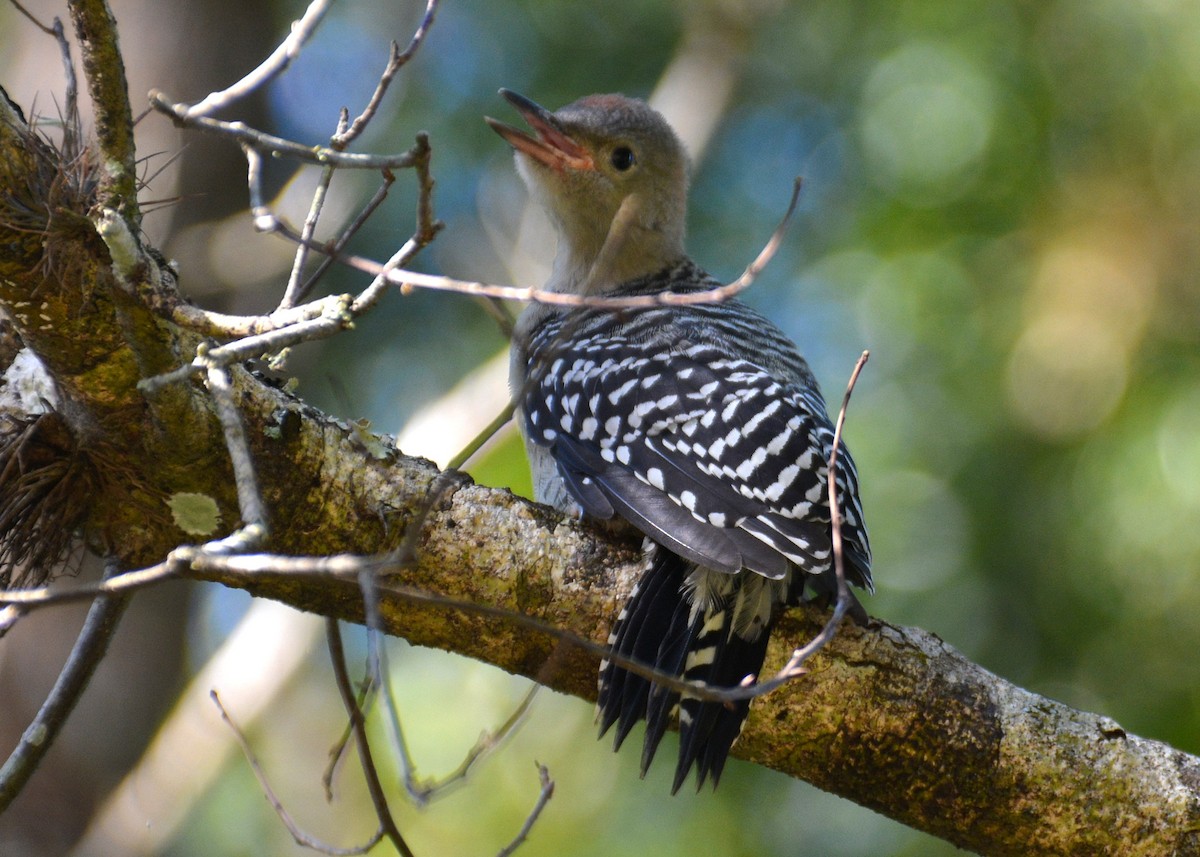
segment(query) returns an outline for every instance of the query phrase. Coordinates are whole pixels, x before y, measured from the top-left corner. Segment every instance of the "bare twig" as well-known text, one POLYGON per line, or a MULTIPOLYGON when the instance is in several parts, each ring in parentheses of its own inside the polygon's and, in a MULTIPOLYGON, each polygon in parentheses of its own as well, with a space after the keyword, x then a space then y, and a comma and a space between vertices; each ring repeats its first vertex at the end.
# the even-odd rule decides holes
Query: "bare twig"
POLYGON ((493 731, 482 733, 476 743, 471 747, 458 767, 430 786, 426 796, 427 800, 456 782, 464 780, 475 766, 499 747, 514 732, 528 712, 541 686, 533 683, 525 695, 503 723, 493 731))
POLYGON ((189 363, 170 372, 139 381, 139 388, 147 392, 154 392, 167 385, 207 371, 209 366, 228 366, 236 362, 275 352, 299 342, 323 338, 349 326, 353 319, 351 311, 353 300, 349 295, 333 296, 309 307, 322 310, 319 316, 303 318, 285 326, 270 329, 265 332, 246 336, 227 345, 206 349, 189 363))
POLYGON ((459 765, 453 770, 435 779, 421 782, 414 776, 410 791, 419 806, 423 806, 465 782, 471 771, 510 737, 522 722, 541 686, 534 683, 503 723, 493 731, 484 731, 467 751, 459 765))
POLYGON ((340 298, 334 296, 322 298, 290 309, 277 310, 265 315, 255 316, 235 315, 200 309, 180 299, 170 299, 164 309, 170 316, 171 321, 185 329, 206 337, 222 340, 228 340, 276 331, 297 323, 318 317, 329 311, 330 304, 336 303, 340 298))
POLYGON ((347 848, 338 848, 321 841, 302 830, 294 821, 275 793, 257 757, 245 736, 233 720, 221 702, 217 690, 212 690, 209 695, 219 712, 222 720, 230 729, 243 753, 265 796, 281 821, 297 844, 336 857, 351 857, 367 853, 383 838, 384 832, 382 828, 376 831, 364 845, 347 848))
MULTIPOLYGON (((287 308, 303 300, 350 240, 384 200, 394 181, 394 175, 389 169, 382 170, 383 182, 371 199, 354 220, 324 249, 322 261, 311 276, 300 285, 296 278, 306 254, 315 247, 312 237, 316 216, 312 213, 319 210, 318 194, 323 200, 323 192, 319 186, 313 205, 298 242, 297 261, 280 307, 287 308)), ((398 267, 405 264, 434 239, 444 225, 433 216, 432 192, 434 185, 430 169, 432 150, 426 133, 418 132, 413 150, 416 155, 413 166, 418 182, 417 228, 402 253, 393 257, 398 267)), ((256 227, 263 231, 278 231, 282 223, 260 202, 255 212, 256 227)), ((328 166, 324 172, 321 180, 331 179, 333 166, 328 166)))
POLYGON ((490 439, 512 419, 516 404, 510 399, 508 405, 456 455, 447 465, 446 470, 460 470, 479 450, 490 439))
MULTIPOLYGON (((384 264, 371 284, 355 297, 335 296, 293 308, 281 308, 269 316, 235 317, 199 312, 182 305, 172 308, 176 318, 184 317, 189 326, 210 332, 216 329, 227 335, 243 337, 239 341, 198 354, 192 362, 168 373, 138 382, 142 389, 151 392, 205 371, 212 365, 227 366, 236 361, 278 351, 294 344, 327 337, 345 328, 379 301, 388 289, 387 271, 408 263, 435 237, 443 225, 433 218, 431 196, 434 183, 429 170, 431 151, 427 135, 419 132, 413 150, 419 188, 417 228, 412 237, 384 264)), ((248 182, 255 225, 260 231, 273 232, 284 228, 263 201, 261 190, 261 153, 250 147, 243 147, 248 161, 248 182)), ((340 247, 350 238, 344 233, 334 245, 340 247)), ((386 192, 387 181, 375 197, 380 200, 386 192)), ((372 204, 361 219, 375 209, 372 204)), ((314 246, 301 238, 298 242, 314 246)))
MULTIPOLYGON (((303 227, 304 242, 297 246, 292 267, 279 308, 291 308, 304 299, 304 294, 301 290, 303 273, 310 253, 309 244, 313 238, 336 168, 327 164, 321 171, 303 227)), ((344 122, 345 114, 343 110, 341 122, 344 122)))
MULTIPOLYGON (((406 791, 417 806, 426 806, 428 802, 464 780, 472 768, 503 742, 517 728, 531 704, 538 687, 535 683, 521 702, 500 727, 493 732, 485 732, 467 752, 459 766, 444 777, 422 781, 418 776, 415 762, 407 744, 403 727, 392 689, 385 645, 385 635, 381 629, 377 576, 383 569, 364 563, 359 571, 358 579, 364 605, 364 619, 368 633, 368 653, 367 686, 378 690, 400 766, 406 791)), ((335 667, 335 674, 345 703, 350 692, 350 683, 343 661, 340 672, 335 667)), ((350 729, 358 741, 356 719, 351 713, 350 729)), ((361 702, 356 701, 359 713, 361 719, 361 702)))
MULTIPOLYGON (((19 793, 51 747, 105 654, 129 599, 127 593, 118 594, 104 593, 96 596, 73 648, 53 688, 33 720, 24 732, 18 744, 0 770, 0 815, 19 793)), ((112 578, 114 569, 111 565, 106 574, 107 579, 112 578)))
POLYGON ((828 464, 827 486, 830 514, 833 561, 837 584, 837 596, 833 612, 819 633, 804 646, 796 649, 787 663, 772 680, 759 684, 769 690, 782 684, 790 678, 803 674, 802 664, 823 648, 833 638, 849 607, 851 597, 845 577, 843 544, 841 530, 841 517, 836 485, 837 461, 843 427, 850 398, 859 376, 869 357, 869 351, 864 351, 856 363, 845 392, 836 423, 833 444, 828 464))
POLYGON ((33 24, 46 34, 54 37, 59 46, 66 81, 65 102, 62 119, 63 135, 62 148, 63 160, 69 162, 74 161, 80 153, 78 101, 78 83, 69 43, 66 39, 62 22, 56 15, 51 26, 44 25, 17 0, 10 0, 13 6, 33 24))
POLYGON ((328 617, 326 623, 328 648, 333 663, 336 683, 350 722, 365 780, 382 832, 404 857, 412 857, 412 853, 397 826, 391 813, 374 761, 366 731, 365 721, 356 699, 346 670, 344 649, 338 620, 328 617))
POLYGON ((340 131, 333 141, 335 148, 343 149, 359 136, 374 116, 394 77, 398 72, 416 53, 432 25, 436 14, 438 0, 427 0, 426 10, 406 49, 401 53, 396 42, 392 42, 390 59, 368 104, 359 116, 355 118, 347 129, 340 131))
POLYGON ((515 838, 498 853, 498 857, 510 857, 516 850, 525 841, 544 808, 553 795, 554 783, 550 778, 548 769, 544 765, 535 762, 539 774, 540 788, 539 796, 525 822, 515 838))
MULTIPOLYGON (((231 458, 241 517, 247 529, 255 526, 259 530, 256 534, 259 539, 265 538, 268 530, 266 510, 259 491, 257 476, 251 457, 241 417, 234 399, 229 375, 224 366, 209 362, 206 367, 208 388, 213 398, 224 433, 226 446, 231 458)), ((206 359, 203 353, 198 355, 198 359, 206 359)), ((246 545, 251 549, 257 545, 246 545)))
POLYGON ((185 110, 185 117, 192 118, 207 115, 249 95, 287 69, 324 18, 331 4, 331 0, 312 0, 301 18, 291 23, 288 35, 265 61, 239 81, 224 90, 212 92, 201 101, 185 110))
POLYGON ((363 207, 353 221, 345 227, 331 245, 332 254, 323 255, 320 262, 312 273, 298 289, 295 299, 297 304, 308 296, 315 285, 334 262, 334 255, 339 254, 348 241, 360 230, 362 226, 374 213, 387 197, 390 189, 395 180, 394 174, 389 170, 382 170, 383 181, 367 204, 363 207))
POLYGON ((391 155, 372 155, 340 152, 330 147, 310 146, 263 132, 236 121, 229 122, 202 116, 188 117, 188 105, 172 102, 160 91, 152 90, 148 97, 153 107, 170 118, 179 126, 222 136, 261 152, 283 155, 305 163, 320 165, 328 164, 351 169, 401 169, 413 167, 414 156, 412 151, 391 155))
MULTIPOLYGON (((342 733, 329 751, 329 762, 322 776, 322 782, 326 795, 327 802, 333 800, 333 783, 342 762, 347 754, 350 740, 354 737, 353 722, 348 718, 347 723, 342 733)), ((357 697, 355 701, 356 706, 362 713, 365 719, 369 714, 369 707, 376 691, 376 687, 368 672, 367 678, 360 682, 357 697)), ((334 669, 338 668, 335 663, 334 669)))
POLYGON ((0 609, 0 640, 9 631, 24 614, 25 611, 19 606, 10 604, 0 609))
POLYGON ((370 679, 379 689, 381 704, 399 762, 406 791, 417 805, 422 805, 421 788, 416 778, 415 765, 408 747, 391 683, 381 619, 379 609, 379 595, 375 570, 365 568, 357 575, 364 606, 364 618, 368 635, 368 672, 370 679))
POLYGON ((64 589, 45 587, 26 589, 0 590, 0 604, 13 605, 28 610, 51 605, 93 599, 100 595, 113 595, 131 592, 177 576, 187 568, 195 548, 178 548, 163 562, 140 570, 125 572, 96 583, 64 589), (181 554, 187 554, 188 560, 182 559, 181 554))
MULTIPOLYGON (((718 303, 728 300, 748 288, 775 255, 798 202, 801 180, 797 177, 788 208, 783 218, 764 247, 738 278, 719 287, 691 292, 657 292, 653 294, 621 297, 609 297, 548 291, 540 288, 495 285, 476 281, 468 281, 397 268, 386 272, 380 263, 354 255, 336 255, 337 262, 377 277, 382 276, 405 292, 414 288, 451 292, 473 296, 539 303, 567 307, 584 307, 613 310, 718 303)), ((295 242, 304 241, 303 236, 283 220, 276 219, 269 230, 295 242)), ((312 245, 317 251, 330 252, 328 247, 312 245)))

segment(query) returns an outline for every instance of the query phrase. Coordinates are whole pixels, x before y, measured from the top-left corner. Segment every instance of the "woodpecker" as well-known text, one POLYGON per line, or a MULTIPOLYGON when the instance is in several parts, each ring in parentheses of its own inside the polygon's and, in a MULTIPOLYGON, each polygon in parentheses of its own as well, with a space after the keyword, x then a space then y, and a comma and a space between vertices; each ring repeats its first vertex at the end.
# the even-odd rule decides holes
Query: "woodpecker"
MULTIPOLYGON (((835 434, 816 380, 793 343, 770 321, 738 300, 620 310, 530 303, 516 323, 511 351, 510 381, 532 471, 535 499, 571 513, 630 524, 645 536, 646 568, 608 638, 611 650, 673 676, 728 688, 756 678, 763 665, 771 625, 784 606, 836 595, 826 477, 835 434)), ((558 249, 547 291, 615 297, 698 292, 720 285, 686 256, 684 244, 689 162, 682 143, 662 116, 642 101, 619 95, 589 95, 553 113, 515 92, 499 90, 530 127, 532 134, 489 117, 485 121, 513 147, 517 171, 559 231, 558 249)), ((695 768, 698 789, 710 777, 715 787, 749 710, 749 701, 724 704, 678 694, 607 661, 600 665, 598 715, 601 736, 614 726, 616 750, 639 720, 646 720, 641 767, 643 777, 672 718, 679 718, 680 748, 672 794, 695 768)), ((853 459, 840 447, 836 479, 842 523, 844 571, 847 582, 872 591, 871 556, 853 459)), ((867 617, 854 598, 850 614, 861 623, 867 617)))

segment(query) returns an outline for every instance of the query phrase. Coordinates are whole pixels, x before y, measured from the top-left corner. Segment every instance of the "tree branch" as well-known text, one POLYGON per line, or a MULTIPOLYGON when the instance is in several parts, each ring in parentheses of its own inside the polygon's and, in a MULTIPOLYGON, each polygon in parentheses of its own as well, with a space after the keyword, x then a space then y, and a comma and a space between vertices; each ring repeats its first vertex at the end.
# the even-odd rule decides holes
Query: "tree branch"
POLYGON ((101 180, 100 203, 103 208, 119 211, 127 224, 134 228, 140 219, 137 202, 137 176, 132 113, 129 102, 124 65, 118 42, 115 21, 106 0, 70 0, 68 6, 82 52, 84 69, 96 115, 96 129, 106 167, 101 180))

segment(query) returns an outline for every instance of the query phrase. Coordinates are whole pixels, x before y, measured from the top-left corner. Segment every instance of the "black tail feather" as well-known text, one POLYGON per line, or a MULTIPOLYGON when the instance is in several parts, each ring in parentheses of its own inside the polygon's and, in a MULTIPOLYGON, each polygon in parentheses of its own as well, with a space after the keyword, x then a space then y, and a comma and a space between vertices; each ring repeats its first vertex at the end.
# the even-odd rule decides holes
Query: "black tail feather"
MULTIPOLYGON (((701 788, 708 776, 712 776, 715 789, 730 748, 739 735, 750 706, 749 699, 726 703, 704 701, 686 697, 680 702, 680 721, 681 745, 672 793, 680 788, 694 762, 697 773, 697 789, 701 788)), ((770 628, 764 630, 753 642, 730 633, 731 611, 727 610, 721 628, 711 633, 710 638, 720 635, 719 640, 697 639, 692 646, 692 651, 715 643, 716 650, 711 664, 695 667, 687 671, 684 678, 702 681, 714 687, 737 687, 749 675, 758 676, 764 662, 770 628)))
MULTIPOLYGON (((610 639, 610 645, 615 652, 645 664, 657 666, 657 655, 661 640, 660 629, 668 627, 675 606, 682 601, 682 585, 687 565, 678 557, 664 550, 654 548, 650 564, 617 621, 610 639)), ((601 737, 614 725, 618 724, 614 739, 614 749, 618 749, 632 727, 644 716, 650 689, 649 681, 618 666, 610 661, 602 663, 599 682, 598 711, 601 737)))
MULTIPOLYGON (((723 604, 714 605, 707 614, 690 621, 691 603, 683 588, 694 564, 659 546, 652 547, 649 566, 621 616, 609 641, 615 651, 667 674, 707 683, 715 687, 738 687, 748 675, 758 676, 765 657, 769 628, 751 642, 731 633, 732 611, 723 604)), ((616 723, 615 742, 617 749, 639 719, 647 720, 640 768, 644 776, 673 715, 680 713, 680 750, 672 792, 677 791, 694 765, 697 771, 698 788, 711 776, 714 787, 719 779, 728 754, 749 711, 749 701, 729 703, 703 701, 666 690, 606 660, 601 669, 598 714, 601 736, 616 723)))
MULTIPOLYGON (((680 694, 655 684, 650 691, 646 716, 646 727, 641 764, 641 775, 644 777, 654 757, 658 745, 676 711, 680 694)), ((672 616, 670 628, 660 647, 656 661, 660 669, 673 675, 682 675, 691 638, 689 625, 690 605, 682 597, 672 616)))

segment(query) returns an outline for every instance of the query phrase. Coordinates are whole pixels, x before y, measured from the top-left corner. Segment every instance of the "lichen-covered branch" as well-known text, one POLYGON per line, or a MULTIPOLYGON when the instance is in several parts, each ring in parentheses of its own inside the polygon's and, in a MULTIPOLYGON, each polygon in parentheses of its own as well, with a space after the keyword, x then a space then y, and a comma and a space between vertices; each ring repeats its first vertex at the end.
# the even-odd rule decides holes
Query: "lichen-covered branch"
MULTIPOLYGON (((808 666, 809 674, 756 702, 736 754, 815 784, 979 853, 1002 855, 1200 855, 1200 760, 1126 732, 1103 717, 1082 713, 1013 686, 972 663, 929 633, 880 623, 867 628, 846 627, 808 666)), ((88 182, 83 175, 73 196, 39 178, 56 165, 13 108, 0 103, 0 185, 21 196, 54 186, 58 199, 0 209, 0 306, 23 343, 40 356, 65 394, 62 416, 74 438, 61 453, 86 457, 90 502, 78 525, 88 541, 113 553, 125 568, 151 565, 190 537, 172 519, 169 501, 183 492, 209 497, 220 515, 220 534, 237 528, 238 508, 219 422, 200 387, 180 383, 144 397, 136 382, 188 359, 196 346, 188 333, 151 309, 147 291, 170 288, 169 276, 145 254, 123 275, 113 270, 110 249, 88 217, 88 182), (30 241, 30 222, 9 222, 32 212, 43 218, 30 241)), ((230 374, 271 529, 268 550, 284 554, 374 553, 398 547, 412 521, 422 518, 413 562, 391 577, 396 585, 531 616, 594 641, 602 641, 639 568, 635 547, 504 492, 454 480, 427 511, 429 493, 444 482, 433 465, 364 443, 360 432, 233 368, 230 374)), ((502 617, 460 611, 403 597, 381 581, 379 614, 388 632, 481 659, 585 699, 595 694, 595 658, 502 617)), ((329 616, 362 620, 364 599, 356 583, 331 576, 285 574, 267 569, 209 574, 210 579, 329 616)), ((818 628, 823 616, 813 609, 785 619, 776 634, 767 669, 777 669, 818 628)))
POLYGON ((100 183, 100 205, 118 211, 128 225, 136 226, 140 219, 137 200, 137 175, 132 113, 129 101, 123 57, 120 51, 114 18, 106 0, 71 0, 68 4, 74 26, 83 54, 83 65, 96 115, 96 129, 105 163, 100 183))

